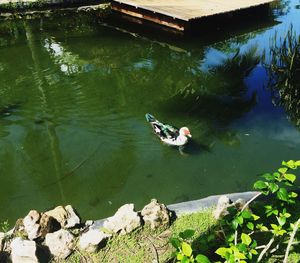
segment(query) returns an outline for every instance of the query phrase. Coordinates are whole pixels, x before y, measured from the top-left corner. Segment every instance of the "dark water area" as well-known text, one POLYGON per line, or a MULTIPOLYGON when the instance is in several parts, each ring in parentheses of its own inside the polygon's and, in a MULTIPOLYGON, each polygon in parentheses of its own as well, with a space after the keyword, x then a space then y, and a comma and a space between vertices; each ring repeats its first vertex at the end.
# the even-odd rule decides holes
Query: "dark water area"
POLYGON ((264 18, 237 24, 232 29, 215 27, 207 34, 194 33, 184 37, 167 35, 159 31, 145 33, 132 31, 128 28, 114 28, 109 21, 101 21, 89 16, 71 16, 0 22, 0 221, 7 219, 11 221, 26 214, 29 209, 45 210, 60 204, 71 204, 87 219, 97 219, 111 215, 117 208, 125 203, 133 202, 140 208, 154 197, 167 204, 201 198, 209 195, 250 190, 260 174, 277 168, 282 160, 300 159, 300 138, 299 127, 290 119, 291 113, 274 103, 275 94, 267 88, 268 74, 261 60, 264 51, 267 62, 271 40, 275 33, 282 37, 292 24, 296 33, 300 34, 300 16, 299 1, 277 2, 264 18), (162 144, 153 134, 144 116, 148 111, 160 120, 179 127, 188 126, 193 136, 193 141, 181 153, 176 149, 162 144))

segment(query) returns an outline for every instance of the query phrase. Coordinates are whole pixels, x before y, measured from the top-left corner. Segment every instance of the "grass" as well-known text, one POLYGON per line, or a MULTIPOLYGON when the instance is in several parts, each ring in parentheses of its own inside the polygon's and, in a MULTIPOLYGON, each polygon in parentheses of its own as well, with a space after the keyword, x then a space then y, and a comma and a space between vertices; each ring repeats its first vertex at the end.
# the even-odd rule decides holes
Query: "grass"
MULTIPOLYGON (((179 233, 189 229, 195 230, 195 233, 193 237, 190 241, 194 251, 197 255, 198 252, 203 253, 203 249, 206 250, 205 254, 211 259, 215 258, 214 252, 216 243, 211 247, 203 248, 203 240, 208 237, 214 230, 217 223, 212 214, 213 209, 209 209, 201 212, 182 216, 178 218, 172 223, 170 227, 153 230, 146 226, 138 229, 127 235, 117 235, 110 239, 104 248, 97 253, 88 253, 77 251, 70 256, 66 261, 66 263, 97 262, 109 263, 120 262, 124 263, 155 262, 175 262, 173 254, 175 250, 172 246, 169 241, 171 237, 178 237, 179 233)), ((300 263, 300 257, 299 246, 295 246, 292 250, 288 260, 289 263, 300 263)), ((283 258, 283 252, 276 255, 263 262, 267 263, 273 263, 282 262, 283 258)), ((299 233, 297 240, 298 241, 300 237, 299 233)))
POLYGON ((65 262, 78 262, 118 262, 127 263, 150 262, 168 262, 172 259, 174 250, 169 241, 172 236, 178 236, 179 233, 187 229, 192 229, 196 231, 195 235, 195 239, 204 234, 217 223, 212 214, 212 209, 189 215, 184 215, 175 220, 169 228, 161 228, 153 230, 146 226, 126 235, 113 237, 108 242, 106 246, 97 253, 85 253, 77 251, 70 256, 65 262))

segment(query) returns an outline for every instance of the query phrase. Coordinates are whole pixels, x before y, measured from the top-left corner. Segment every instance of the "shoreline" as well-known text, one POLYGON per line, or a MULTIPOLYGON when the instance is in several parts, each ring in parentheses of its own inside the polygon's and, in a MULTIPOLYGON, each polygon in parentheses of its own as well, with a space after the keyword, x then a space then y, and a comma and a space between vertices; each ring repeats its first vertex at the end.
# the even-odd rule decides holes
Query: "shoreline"
POLYGON ((4 20, 11 19, 20 19, 24 18, 27 19, 39 17, 59 14, 78 13, 93 13, 98 16, 104 16, 111 12, 111 7, 109 2, 98 1, 90 0, 69 0, 65 1, 61 0, 50 0, 44 1, 38 0, 34 0, 18 1, 14 0, 10 1, 6 0, 0 0, 0 19, 4 20))

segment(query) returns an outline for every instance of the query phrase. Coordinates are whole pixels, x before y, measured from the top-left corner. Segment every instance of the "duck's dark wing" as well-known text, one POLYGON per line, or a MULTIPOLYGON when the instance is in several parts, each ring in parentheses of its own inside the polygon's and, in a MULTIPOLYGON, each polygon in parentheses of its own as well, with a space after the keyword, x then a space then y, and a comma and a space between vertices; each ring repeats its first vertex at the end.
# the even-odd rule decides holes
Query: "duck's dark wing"
POLYGON ((163 127, 163 131, 167 134, 167 138, 172 138, 176 139, 179 134, 179 130, 175 127, 167 124, 164 124, 163 127))
POLYGON ((145 116, 147 121, 150 122, 151 125, 155 133, 159 136, 163 138, 168 138, 168 139, 172 138, 176 139, 179 134, 179 130, 177 128, 167 124, 164 124, 160 122, 152 115, 148 113, 145 116))

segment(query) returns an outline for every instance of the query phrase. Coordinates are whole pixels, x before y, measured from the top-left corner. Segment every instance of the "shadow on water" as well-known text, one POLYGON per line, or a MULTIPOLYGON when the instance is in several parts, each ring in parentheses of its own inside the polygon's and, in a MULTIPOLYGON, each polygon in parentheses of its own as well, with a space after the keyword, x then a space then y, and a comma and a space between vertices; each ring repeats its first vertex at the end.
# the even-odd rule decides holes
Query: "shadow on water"
POLYGON ((238 140, 232 131, 228 130, 231 123, 238 118, 240 118, 252 109, 256 104, 256 93, 246 94, 246 88, 244 80, 250 74, 252 70, 260 61, 254 48, 243 54, 237 53, 230 58, 223 60, 220 64, 210 67, 206 73, 199 74, 194 83, 176 91, 175 94, 161 103, 160 108, 167 115, 171 112, 170 119, 174 114, 179 118, 184 118, 188 115, 194 122, 195 136, 200 141, 206 141, 205 145, 197 145, 197 140, 193 140, 194 147, 190 147, 189 152, 198 154, 201 150, 210 151, 216 137, 230 145, 238 144, 238 140), (203 126, 206 129, 203 131, 203 126))
POLYGON ((204 153, 208 153, 211 152, 211 148, 209 145, 201 144, 200 142, 194 141, 196 140, 191 139, 187 144, 181 147, 179 147, 179 152, 183 155, 192 155, 204 153))
POLYGON ((144 202, 146 198, 156 197, 169 202, 177 196, 179 201, 206 195, 215 191, 215 181, 220 179, 216 159, 226 180, 219 191, 231 191, 233 187, 242 189, 251 179, 252 168, 238 159, 241 154, 248 155, 248 145, 260 141, 259 137, 248 137, 243 141, 240 135, 242 131, 234 126, 238 120, 243 119, 257 106, 257 93, 246 86, 245 79, 251 76, 260 61, 254 49, 239 49, 242 43, 247 43, 275 23, 271 15, 266 21, 258 22, 254 19, 245 27, 226 28, 197 32, 183 36, 136 31, 129 29, 122 24, 117 29, 110 24, 87 17, 42 18, 32 21, 12 21, 0 23, 0 77, 2 81, 0 110, 0 158, 5 161, 0 167, 1 184, 9 186, 0 193, 2 213, 14 217, 19 216, 21 212, 11 215, 10 207, 17 205, 27 212, 29 205, 41 209, 65 202, 71 203, 89 216, 108 216, 114 208, 126 202, 144 202), (191 155, 191 158, 181 158, 177 148, 171 149, 153 139, 148 125, 143 115, 150 110, 158 119, 174 125, 189 127, 194 139, 183 149, 183 154, 191 155), (246 174, 242 179, 235 180, 241 173, 246 174), (239 166, 236 172, 232 169, 232 164, 239 166), (206 61, 217 55, 218 60, 206 61), (22 101, 19 109, 15 101, 22 101))
POLYGON ((273 14, 274 10, 283 10, 284 6, 273 5, 271 7, 265 6, 258 7, 251 10, 244 10, 193 20, 185 33, 178 31, 143 20, 116 13, 114 13, 105 20, 107 26, 132 36, 149 40, 170 48, 179 52, 187 52, 196 51, 199 45, 206 46, 235 37, 238 43, 245 43, 257 32, 269 29, 279 23, 275 19, 273 14))

